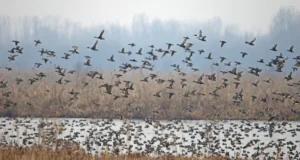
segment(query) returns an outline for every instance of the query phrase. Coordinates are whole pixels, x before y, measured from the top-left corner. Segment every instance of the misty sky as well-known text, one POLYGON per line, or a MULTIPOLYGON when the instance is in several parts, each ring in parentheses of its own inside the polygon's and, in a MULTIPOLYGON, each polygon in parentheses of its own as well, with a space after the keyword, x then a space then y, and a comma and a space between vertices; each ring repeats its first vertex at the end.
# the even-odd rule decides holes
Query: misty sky
MULTIPOLYGON (((300 1, 294 0, 266 0, 262 1, 254 0, 224 0, 220 1, 214 0, 205 1, 199 0, 174 1, 167 0, 159 1, 111 0, 107 1, 95 0, 84 1, 76 0, 54 0, 50 1, 40 0, 28 0, 20 1, 14 0, 6 1, 0 0, 0 66, 9 66, 21 68, 31 68, 35 62, 42 62, 42 58, 38 51, 42 48, 54 50, 57 54, 52 64, 44 64, 43 67, 51 67, 55 64, 62 64, 62 67, 74 67, 77 63, 82 64, 85 60, 84 55, 92 56, 92 67, 115 67, 125 61, 134 58, 139 61, 146 58, 150 43, 154 45, 156 49, 160 48, 165 49, 167 43, 177 44, 182 42, 182 37, 187 36, 191 38, 189 42, 194 43, 192 50, 196 52, 200 49, 206 50, 204 55, 195 54, 193 61, 195 67, 201 69, 211 69, 211 64, 219 61, 219 56, 227 56, 226 62, 240 61, 244 65, 240 66, 246 68, 257 64, 257 60, 263 58, 267 63, 281 52, 286 57, 290 58, 285 71, 289 71, 295 62, 294 58, 300 50, 298 49, 300 45, 299 39, 300 35, 300 1), (15 46, 11 41, 15 39, 19 40, 25 54, 18 56, 16 61, 8 61, 8 50, 15 46), (94 36, 98 36, 103 28, 105 40, 98 44, 99 52, 94 52, 86 48, 95 42, 94 36), (77 45, 80 51, 79 55, 71 56, 72 58, 67 61, 61 58, 73 45, 77 45), (133 54, 129 56, 118 53, 123 48, 134 53, 143 47, 143 56, 133 54), (207 42, 203 43, 196 39, 193 35, 201 29, 207 38, 207 42), (256 46, 252 47, 245 45, 245 41, 251 40, 257 36, 256 46), (33 41, 39 38, 43 43, 35 48, 33 41), (115 54, 116 63, 111 63, 106 59, 115 54), (210 61, 204 58, 211 51, 214 59, 210 61), (295 54, 287 53, 287 49, 294 45, 295 54), (241 57, 240 52, 248 52, 247 60, 241 57), (220 39, 228 42, 224 47, 220 48, 220 39), (278 52, 269 51, 276 44, 278 44, 278 52), (127 44, 134 42, 137 46, 133 48, 127 44)), ((172 49, 178 51, 176 56, 164 58, 154 62, 157 70, 167 68, 174 63, 181 64, 188 54, 175 45, 172 49)), ((265 64, 259 64, 258 67, 266 67, 265 64)), ((215 67, 222 69, 223 66, 215 67)), ((155 53, 160 57, 160 53, 155 53)))
POLYGON ((300 0, 184 0, 150 0, 84 0, 16 0, 0 0, 0 14, 15 16, 40 16, 57 15, 70 20, 77 22, 86 27, 108 22, 113 23, 117 23, 123 25, 130 25, 135 15, 143 13, 149 17, 149 21, 158 18, 162 20, 168 20, 170 19, 187 22, 194 21, 204 22, 215 17, 221 17, 224 24, 236 24, 243 31, 257 32, 264 33, 268 31, 272 18, 280 8, 292 6, 298 10, 300 9, 300 0))

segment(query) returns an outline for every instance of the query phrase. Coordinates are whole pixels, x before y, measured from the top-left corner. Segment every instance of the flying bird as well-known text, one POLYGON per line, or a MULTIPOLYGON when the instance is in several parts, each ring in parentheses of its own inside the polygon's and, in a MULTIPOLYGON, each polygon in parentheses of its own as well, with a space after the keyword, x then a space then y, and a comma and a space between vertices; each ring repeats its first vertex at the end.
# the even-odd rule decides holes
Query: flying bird
POLYGON ((102 30, 102 31, 98 37, 95 36, 94 38, 96 38, 100 40, 106 40, 103 38, 104 30, 102 30))
POLYGON ((34 40, 35 44, 36 47, 38 44, 41 44, 41 41, 39 40, 34 40))
POLYGON ((125 54, 125 49, 123 47, 122 50, 118 52, 120 53, 125 54))
POLYGON ((294 46, 291 46, 289 50, 286 51, 288 51, 292 53, 293 53, 293 50, 294 46))
POLYGON ((223 47, 225 43, 228 43, 225 41, 220 41, 221 43, 221 47, 223 47))
POLYGON ((208 57, 204 57, 207 59, 212 59, 211 56, 212 53, 209 53, 208 57))
POLYGON ((136 54, 142 55, 142 48, 140 48, 138 52, 136 54))
POLYGON ((86 59, 88 60, 84 63, 84 65, 88 66, 92 66, 90 64, 90 59, 86 59))
POLYGON ((247 41, 244 43, 254 46, 254 42, 256 41, 256 37, 251 41, 249 42, 247 41))
POLYGON ((15 44, 17 47, 19 42, 20 44, 20 42, 16 40, 11 41, 14 43, 15 43, 15 44))
POLYGON ((135 45, 134 43, 129 43, 131 44, 127 44, 130 45, 132 47, 136 46, 135 45))
POLYGON ((170 48, 173 44, 169 43, 165 43, 168 45, 168 51, 170 48))
POLYGON ((275 48, 277 48, 277 44, 276 44, 269 50, 276 51, 278 50, 275 48))
POLYGON ((113 62, 114 62, 114 58, 113 60, 114 56, 113 54, 109 59, 106 60, 113 62))
POLYGON ((249 55, 245 52, 240 52, 241 55, 242 53, 242 58, 243 58, 247 55, 249 55))
POLYGON ((96 42, 94 44, 91 48, 89 47, 86 48, 93 50, 94 51, 98 51, 98 49, 96 47, 98 43, 98 40, 96 40, 96 42))

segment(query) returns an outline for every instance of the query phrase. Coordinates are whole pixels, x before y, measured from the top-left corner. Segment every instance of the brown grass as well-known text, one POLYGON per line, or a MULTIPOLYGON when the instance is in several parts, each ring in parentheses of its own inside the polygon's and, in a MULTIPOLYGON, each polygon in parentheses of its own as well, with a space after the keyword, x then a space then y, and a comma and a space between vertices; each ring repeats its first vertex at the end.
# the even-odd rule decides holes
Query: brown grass
POLYGON ((105 154, 107 155, 102 155, 94 156, 86 153, 84 150, 76 148, 72 149, 68 148, 64 148, 56 150, 35 147, 33 146, 34 147, 20 148, 11 147, 5 148, 0 148, 0 160, 101 160, 155 160, 230 160, 230 158, 224 157, 176 157, 172 156, 152 157, 139 155, 117 156, 111 155, 105 154))
MULTIPOLYGON (((158 110, 160 113, 154 117, 161 119, 241 119, 264 120, 269 119, 269 113, 273 112, 279 119, 292 120, 299 120, 300 116, 290 111, 292 109, 297 110, 297 106, 293 104, 294 100, 298 100, 298 96, 289 97, 285 98, 279 95, 275 95, 271 92, 277 91, 279 93, 284 92, 294 94, 300 90, 296 87, 292 87, 288 86, 283 73, 261 73, 262 76, 258 77, 244 73, 240 81, 241 85, 236 89, 234 83, 234 76, 229 74, 225 75, 215 71, 217 77, 217 81, 209 81, 206 76, 204 79, 204 85, 199 85, 192 82, 198 78, 202 73, 188 73, 185 77, 187 80, 187 86, 181 89, 180 80, 181 76, 174 72, 151 72, 158 74, 158 78, 167 80, 172 78, 175 80, 174 89, 167 89, 169 82, 159 84, 154 80, 148 79, 148 83, 139 81, 150 74, 150 72, 137 70, 126 73, 120 80, 129 80, 133 82, 135 90, 129 92, 129 98, 120 98, 114 101, 114 97, 105 93, 104 88, 99 89, 100 85, 106 83, 113 84, 117 79, 114 74, 119 72, 112 72, 98 71, 103 74, 104 80, 96 79, 92 79, 86 76, 86 72, 82 71, 74 74, 67 74, 63 79, 71 80, 71 83, 61 85, 54 82, 61 77, 52 70, 14 70, 10 72, 6 71, 0 74, 0 80, 8 80, 7 88, 2 88, 1 93, 11 91, 10 97, 0 96, 0 116, 15 116, 22 117, 26 116, 53 117, 78 117, 101 118, 115 118, 119 115, 128 118, 144 118, 153 115, 152 111, 158 110), (209 94, 218 86, 222 86, 222 78, 229 78, 229 85, 225 88, 217 92, 221 97, 215 97, 209 94), (239 106, 233 105, 233 96, 243 88, 244 99, 239 106), (42 71, 48 76, 30 86, 28 79, 36 77, 35 74, 42 71), (79 99, 75 101, 70 101, 71 95, 67 93, 72 90, 80 92, 79 99), (196 89, 196 93, 204 93, 206 96, 194 95, 184 98, 183 94, 196 89), (12 106, 7 108, 3 107, 6 100, 14 101, 18 106, 12 106), (152 95, 161 90, 163 96, 159 98, 152 95), (21 78, 25 81, 17 85, 14 78, 21 78), (176 94, 169 100, 166 92, 173 92, 176 94), (191 112, 185 110, 188 105, 195 106, 191 112), (251 84, 257 80, 260 81, 257 88, 251 84), (90 82, 87 87, 83 89, 83 82, 90 82), (262 97, 267 97, 267 103, 260 101, 262 97), (257 96, 256 101, 252 102, 251 97, 253 95, 257 96), (263 81, 271 77, 271 83, 267 83, 263 81), (283 102, 275 101, 274 98, 285 101, 283 102), (140 112, 135 111, 137 107, 141 108, 140 112), (32 106, 27 105, 28 102, 32 103, 32 106), (131 105, 127 107, 130 102, 131 105)), ((124 82, 118 87, 113 87, 112 94, 122 96, 120 88, 124 88, 124 82)), ((287 83, 297 82, 293 80, 287 83)))

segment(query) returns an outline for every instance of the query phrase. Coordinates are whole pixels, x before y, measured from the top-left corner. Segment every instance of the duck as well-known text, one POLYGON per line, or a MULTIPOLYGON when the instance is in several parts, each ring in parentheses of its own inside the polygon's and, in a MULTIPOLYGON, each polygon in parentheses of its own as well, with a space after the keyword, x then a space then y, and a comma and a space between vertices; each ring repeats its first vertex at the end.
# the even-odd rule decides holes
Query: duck
POLYGON ((103 29, 98 37, 95 36, 94 38, 101 40, 105 40, 103 37, 104 31, 103 29))

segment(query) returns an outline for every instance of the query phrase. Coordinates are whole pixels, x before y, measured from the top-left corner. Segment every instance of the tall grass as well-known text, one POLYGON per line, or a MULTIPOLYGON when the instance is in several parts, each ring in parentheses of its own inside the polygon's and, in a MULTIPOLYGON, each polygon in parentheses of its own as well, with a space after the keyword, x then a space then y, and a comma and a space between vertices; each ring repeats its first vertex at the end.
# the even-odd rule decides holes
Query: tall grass
POLYGON ((65 148, 58 150, 53 150, 42 148, 33 147, 27 148, 22 148, 8 147, 10 148, 0 149, 0 160, 230 160, 230 158, 222 157, 206 157, 200 158, 190 157, 176 157, 172 156, 162 157, 151 157, 138 155, 124 156, 120 156, 108 155, 104 157, 97 156, 93 156, 88 154, 83 150, 79 149, 73 149, 65 148))
MULTIPOLYGON (((268 119, 271 113, 280 119, 293 120, 299 120, 300 116, 290 111, 292 109, 297 110, 297 105, 294 105, 294 101, 298 99, 298 87, 294 86, 288 86, 282 75, 267 73, 263 73, 258 77, 245 73, 240 80, 240 85, 235 89, 235 76, 229 74, 223 75, 217 72, 217 81, 210 81, 205 77, 202 86, 193 82, 203 74, 198 72, 189 73, 183 77, 174 72, 151 72, 157 74, 158 78, 166 80, 163 84, 158 84, 154 79, 148 78, 148 83, 140 81, 145 77, 149 76, 150 72, 137 70, 128 72, 118 79, 113 75, 120 72, 114 71, 107 71, 99 70, 103 75, 104 80, 97 79, 86 76, 87 71, 78 71, 72 75, 67 73, 62 79, 72 81, 66 85, 55 83, 61 76, 49 69, 42 69, 38 71, 30 70, 14 70, 10 72, 4 72, 0 74, 0 80, 8 81, 7 88, 1 88, 2 93, 10 91, 10 97, 0 96, 0 116, 17 116, 22 117, 26 116, 45 117, 75 117, 110 118, 116 118, 121 115, 125 118, 133 118, 138 119, 150 116, 154 116, 153 111, 160 111, 154 118, 161 119, 247 119, 264 120, 268 119), (114 86, 112 90, 113 95, 122 96, 120 88, 124 88, 124 80, 132 81, 134 90, 129 90, 129 97, 116 99, 111 95, 106 94, 104 88, 99 89, 99 86, 105 83, 112 84, 119 79, 122 83, 119 87, 114 86), (238 105, 233 105, 233 97, 236 92, 240 92, 243 88, 243 101, 238 105), (28 79, 36 77, 35 73, 44 72, 46 77, 30 85, 28 79), (227 78, 229 84, 227 87, 217 91, 219 97, 212 96, 211 94, 218 87, 222 86, 223 78, 227 78), (69 99, 73 96, 67 93, 73 89, 77 92, 80 92, 78 100, 74 101, 69 99), (4 104, 7 100, 17 103, 17 106, 12 106, 5 108, 4 104), (175 80, 172 90, 165 88, 170 85, 167 80, 171 78, 175 80), (289 93, 292 95, 286 97, 273 94, 273 92, 282 93, 289 93), (187 86, 182 88, 180 78, 185 78, 187 86), (184 93, 190 92, 196 90, 195 95, 189 94, 189 97, 183 97, 184 93), (24 81, 17 85, 14 78, 22 78, 24 81), (153 97, 157 91, 161 91, 161 97, 153 97), (259 79, 258 87, 255 87, 251 84, 259 79), (175 94, 170 100, 167 93, 172 92, 175 94), (83 89, 83 82, 89 82, 88 86, 83 89), (255 101, 252 101, 251 95, 258 97, 255 101), (267 83, 263 81, 271 78, 271 82, 267 83), (266 98, 267 102, 261 101, 261 98, 266 98), (189 105, 194 107, 190 110, 188 108, 189 105), (141 108, 140 112, 135 108, 141 108), (206 95, 197 95, 201 93, 206 95)), ((292 80, 288 83, 296 82, 292 80)))

